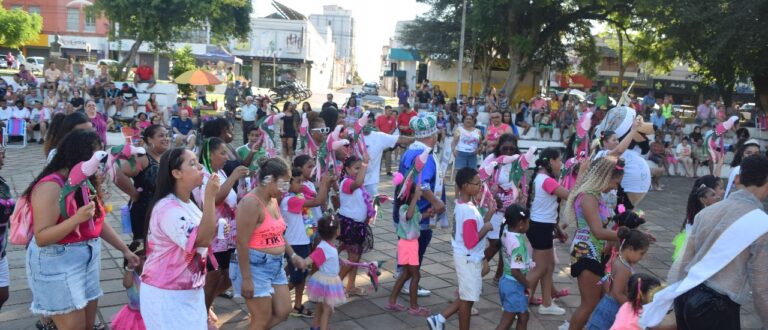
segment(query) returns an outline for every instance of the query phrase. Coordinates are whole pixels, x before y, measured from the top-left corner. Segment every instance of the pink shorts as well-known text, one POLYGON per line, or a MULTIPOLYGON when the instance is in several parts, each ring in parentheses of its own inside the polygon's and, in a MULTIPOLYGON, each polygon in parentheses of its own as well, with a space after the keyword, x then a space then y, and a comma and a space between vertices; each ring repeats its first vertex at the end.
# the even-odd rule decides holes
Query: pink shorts
POLYGON ((418 266, 419 264, 419 258, 418 254, 419 244, 418 239, 407 240, 403 239, 399 239, 397 247, 397 264, 403 266, 407 265, 418 266))

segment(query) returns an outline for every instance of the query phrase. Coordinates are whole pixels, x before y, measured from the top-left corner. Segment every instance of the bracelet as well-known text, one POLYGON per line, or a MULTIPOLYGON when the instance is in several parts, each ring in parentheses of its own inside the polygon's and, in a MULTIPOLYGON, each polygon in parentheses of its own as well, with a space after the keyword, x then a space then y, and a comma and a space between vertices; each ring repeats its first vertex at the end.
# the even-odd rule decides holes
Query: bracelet
POLYGON ((292 259, 298 255, 294 252, 290 257, 290 259, 292 259))

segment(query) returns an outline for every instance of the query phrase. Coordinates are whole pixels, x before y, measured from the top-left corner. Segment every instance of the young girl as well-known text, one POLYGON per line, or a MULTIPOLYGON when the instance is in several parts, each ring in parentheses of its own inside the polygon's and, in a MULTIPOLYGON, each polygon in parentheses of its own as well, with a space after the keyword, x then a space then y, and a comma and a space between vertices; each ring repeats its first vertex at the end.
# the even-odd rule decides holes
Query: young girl
POLYGON ((615 320, 609 330, 641 330, 639 323, 639 319, 642 312, 642 306, 650 302, 654 292, 661 286, 660 281, 651 275, 640 273, 631 276, 627 283, 627 302, 623 303, 615 316, 615 320))
POLYGON ((148 120, 147 113, 141 112, 137 115, 137 120, 135 123, 136 127, 134 128, 140 131, 142 131, 147 127, 151 125, 151 122, 148 120))
POLYGON ((672 258, 673 260, 677 260, 684 246, 687 235, 694 221, 695 216, 704 208, 717 202, 719 199, 715 190, 702 183, 698 187, 694 187, 688 198, 685 221, 682 224, 680 233, 676 235, 672 242, 675 246, 674 252, 672 258))
MULTIPOLYGON (((342 244, 340 249, 347 249, 348 259, 353 262, 359 262, 363 253, 370 251, 373 247, 373 237, 371 229, 368 223, 370 219, 375 213, 371 197, 364 188, 364 180, 366 169, 368 165, 368 155, 361 159, 355 156, 349 156, 343 163, 343 177, 340 182, 340 207, 338 211, 340 222, 341 233, 339 239, 342 244)), ((343 280, 348 274, 349 277, 346 288, 348 294, 363 296, 368 295, 364 289, 355 287, 356 267, 343 266, 340 276, 343 280)))
POLYGON ((407 313, 414 316, 420 316, 425 317, 430 315, 430 311, 428 308, 419 306, 417 301, 418 285, 420 278, 419 260, 418 256, 419 244, 418 239, 420 235, 420 223, 422 215, 417 206, 417 201, 422 197, 422 189, 420 185, 413 184, 410 196, 411 200, 407 204, 403 203, 400 207, 399 211, 400 215, 397 227, 397 234, 399 238, 397 246, 397 259, 398 265, 404 269, 401 273, 394 285, 389 298, 389 303, 386 308, 391 311, 404 311, 405 307, 396 303, 397 297, 402 289, 406 281, 410 279, 409 291, 410 307, 407 313))
MULTIPOLYGON (((650 244, 650 241, 647 235, 635 229, 629 229, 625 227, 620 227, 617 233, 620 243, 619 252, 611 263, 611 267, 608 273, 601 281, 607 281, 607 285, 609 289, 608 293, 604 295, 592 313, 586 327, 589 330, 606 330, 610 328, 621 305, 628 301, 627 294, 627 284, 630 276, 634 274, 634 266, 640 261, 647 251, 650 244)), ((636 216, 631 210, 618 216, 636 216)))
POLYGON ((247 133, 248 143, 237 148, 236 152, 240 158, 244 160, 244 164, 246 164, 251 172, 258 172, 257 160, 266 156, 266 150, 262 148, 264 140, 259 127, 255 125, 251 125, 248 129, 247 133), (250 163, 248 161, 250 156, 250 163))
MULTIPOLYGON (((302 194, 304 177, 301 169, 294 167, 292 171, 292 176, 289 191, 281 201, 280 206, 280 210, 287 226, 284 237, 299 257, 306 258, 309 256, 311 248, 311 241, 306 226, 309 221, 308 208, 315 207, 327 200, 328 187, 330 186, 330 176, 324 176, 321 183, 320 193, 314 196, 310 199, 302 194)), ((287 268, 287 272, 289 276, 289 290, 295 289, 295 294, 294 305, 291 315, 301 317, 312 317, 312 312, 302 304, 305 280, 308 273, 306 270, 301 270, 289 264, 287 268)))
POLYGON ((511 204, 504 213, 504 221, 499 239, 502 241, 503 248, 502 255, 504 259, 504 275, 499 283, 499 294, 504 312, 501 320, 496 330, 508 330, 517 317, 516 330, 522 330, 527 329, 528 311, 528 299, 525 292, 529 286, 525 277, 533 262, 530 257, 528 243, 525 234, 530 226, 530 215, 524 207, 518 204, 511 204))
POLYGON ((129 301, 113 318, 111 324, 112 329, 119 330, 142 330, 146 329, 145 325, 140 313, 140 303, 139 296, 141 281, 140 277, 146 256, 144 250, 138 250, 135 254, 141 258, 141 262, 136 268, 127 267, 127 261, 124 261, 124 269, 123 286, 126 288, 129 301))
MULTIPOLYGON (((317 188, 312 180, 312 173, 315 164, 310 156, 306 155, 300 155, 293 159, 293 167, 301 169, 303 182, 302 183, 301 192, 306 200, 314 200, 318 192, 317 188)), ((313 228, 316 229, 317 224, 327 206, 328 198, 325 198, 320 200, 319 204, 309 208, 309 219, 313 228)), ((323 178, 328 177, 329 183, 329 192, 331 186, 335 184, 335 176, 329 172, 323 178)))
POLYGON ((482 218, 478 208, 474 203, 474 199, 479 196, 481 189, 481 181, 476 169, 466 167, 457 171, 455 179, 456 187, 460 190, 454 209, 454 223, 452 243, 454 262, 457 274, 459 298, 455 300, 439 314, 428 317, 427 321, 431 329, 443 329, 447 318, 458 312, 459 316, 459 330, 470 330, 470 316, 473 303, 479 301, 482 289, 482 268, 488 264, 483 260, 486 241, 484 236, 494 228, 489 221, 496 210, 496 203, 490 203, 486 215, 482 218))
POLYGON ((337 238, 339 231, 339 226, 338 222, 334 221, 331 216, 325 216, 318 221, 318 231, 322 240, 314 251, 309 257, 304 260, 309 264, 314 264, 320 269, 311 276, 307 283, 307 290, 309 300, 316 303, 317 311, 312 323, 311 330, 326 330, 329 326, 329 320, 335 307, 345 303, 346 299, 342 282, 339 277, 340 263, 338 252, 333 242, 337 238))
POLYGON ((527 237, 533 249, 533 258, 535 265, 527 277, 532 298, 535 292, 539 282, 541 282, 542 292, 542 301, 538 310, 540 314, 559 315, 565 314, 565 310, 552 302, 552 296, 558 297, 568 294, 564 291, 557 293, 553 292, 553 283, 552 276, 555 265, 555 258, 552 240, 556 237, 562 241, 567 240, 567 234, 559 227, 558 206, 558 198, 564 200, 568 198, 570 192, 561 186, 556 179, 561 172, 562 163, 559 151, 554 148, 548 148, 540 152, 534 171, 534 177, 529 184, 529 190, 532 195, 528 199, 528 206, 531 211, 531 225, 527 233, 527 237))

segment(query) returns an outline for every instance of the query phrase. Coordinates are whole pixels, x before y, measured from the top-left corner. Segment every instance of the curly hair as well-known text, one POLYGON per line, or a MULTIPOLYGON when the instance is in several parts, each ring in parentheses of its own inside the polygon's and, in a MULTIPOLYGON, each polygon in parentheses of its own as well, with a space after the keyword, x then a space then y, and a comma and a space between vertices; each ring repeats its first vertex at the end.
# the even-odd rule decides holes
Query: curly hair
POLYGON ((624 163, 623 159, 610 156, 606 156, 589 163, 586 174, 578 180, 574 188, 569 195, 564 213, 565 218, 568 222, 575 221, 576 217, 574 206, 575 200, 581 193, 596 194, 600 194, 610 186, 611 181, 624 175, 624 163))

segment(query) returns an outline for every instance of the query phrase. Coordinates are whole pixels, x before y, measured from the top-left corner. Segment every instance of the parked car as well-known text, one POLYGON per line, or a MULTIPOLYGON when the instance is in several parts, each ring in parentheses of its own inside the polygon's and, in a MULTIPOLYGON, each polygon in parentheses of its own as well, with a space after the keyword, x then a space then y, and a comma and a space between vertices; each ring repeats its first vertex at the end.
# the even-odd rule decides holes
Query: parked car
POLYGON ((119 62, 115 60, 107 59, 101 59, 94 63, 85 63, 84 65, 85 69, 95 70, 93 71, 98 72, 99 72, 99 67, 103 65, 110 66, 114 65, 116 66, 119 62))
POLYGON ((370 82, 372 83, 366 83, 362 86, 362 90, 365 94, 370 95, 378 95, 378 84, 374 83, 370 82))
POLYGON ((9 68, 7 61, 3 58, 0 58, 0 68, 6 69, 9 68))
POLYGON ((44 70, 45 66, 45 58, 41 57, 34 56, 30 57, 27 57, 24 64, 25 64, 27 70, 29 70, 32 72, 41 72, 44 70))

